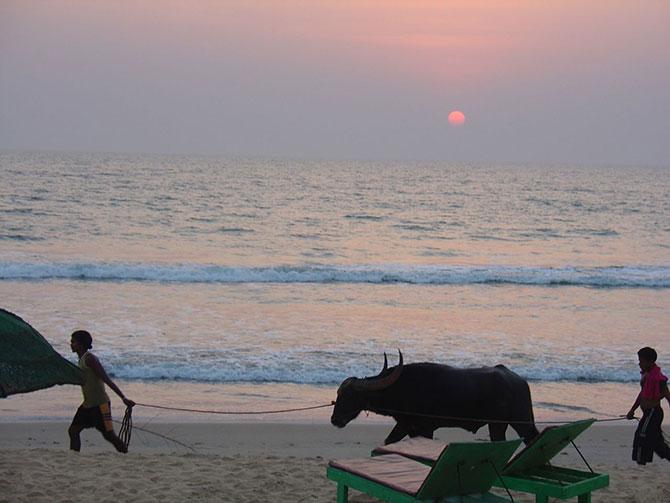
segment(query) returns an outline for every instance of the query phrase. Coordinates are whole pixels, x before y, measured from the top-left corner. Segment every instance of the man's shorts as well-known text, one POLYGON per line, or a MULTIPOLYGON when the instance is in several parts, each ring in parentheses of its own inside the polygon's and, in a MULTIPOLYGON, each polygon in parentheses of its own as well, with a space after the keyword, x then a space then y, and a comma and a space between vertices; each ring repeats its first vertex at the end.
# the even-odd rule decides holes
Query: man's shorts
POLYGON ((87 408, 80 406, 77 411, 72 421, 72 426, 77 426, 83 429, 90 428, 94 428, 103 433, 113 431, 113 427, 110 403, 108 402, 98 406, 87 408))

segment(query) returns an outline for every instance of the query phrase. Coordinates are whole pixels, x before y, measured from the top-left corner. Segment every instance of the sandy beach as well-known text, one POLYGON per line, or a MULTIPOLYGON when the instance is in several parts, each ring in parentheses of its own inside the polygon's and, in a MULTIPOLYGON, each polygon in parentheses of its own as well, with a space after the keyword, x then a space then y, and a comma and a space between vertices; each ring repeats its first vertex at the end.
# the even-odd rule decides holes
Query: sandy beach
MULTIPOLYGON (((388 430, 388 424, 353 424, 342 430, 323 423, 298 424, 276 423, 253 424, 237 423, 158 423, 146 426, 150 431, 178 440, 181 445, 135 428, 129 455, 118 454, 92 429, 82 434, 83 448, 80 454, 68 451, 66 423, 60 422, 0 423, 0 501, 190 501, 335 501, 335 484, 326 478, 325 471, 329 459, 367 456, 372 448, 381 443, 388 430)), ((610 474, 610 488, 593 493, 593 501, 610 502, 670 502, 670 463, 657 459, 650 465, 639 467, 629 459, 634 423, 613 425, 595 425, 579 438, 577 444, 595 471, 610 474)), ((485 439, 483 430, 474 437, 465 432, 443 429, 438 431, 437 438, 448 440, 485 439)), ((559 455, 556 465, 583 468, 583 463, 574 449, 569 448, 559 455)), ((357 502, 374 501, 352 490, 349 500, 357 502)), ((515 501, 534 501, 527 495, 514 492, 515 501)))

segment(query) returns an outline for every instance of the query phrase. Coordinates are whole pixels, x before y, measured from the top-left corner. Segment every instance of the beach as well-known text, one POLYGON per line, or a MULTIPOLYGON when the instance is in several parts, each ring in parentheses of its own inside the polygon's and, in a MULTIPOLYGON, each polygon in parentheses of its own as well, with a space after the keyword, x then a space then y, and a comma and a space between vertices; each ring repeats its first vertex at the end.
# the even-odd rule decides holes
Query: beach
MULTIPOLYGON (((311 501, 326 502, 335 501, 336 485, 325 477, 329 459, 368 457, 371 449, 382 443, 389 430, 388 424, 352 424, 340 430, 325 423, 157 423, 146 427, 157 433, 173 438, 186 445, 179 445, 158 436, 137 430, 133 432, 130 451, 127 455, 118 454, 93 430, 84 431, 82 453, 68 451, 66 422, 22 422, 0 424, 0 501, 156 501, 311 501)), ((632 423, 596 424, 580 436, 576 443, 595 472, 610 474, 610 487, 593 493, 593 502, 666 502, 670 500, 670 467, 667 461, 657 459, 642 468, 629 459, 634 427, 632 423)), ((486 440, 485 428, 475 435, 455 429, 440 429, 435 438, 453 441, 486 440)), ((574 448, 570 446, 554 459, 555 465, 587 470, 574 448)), ((375 501, 354 491, 350 491, 350 501, 359 502, 375 501)), ((514 501, 533 502, 533 497, 514 491, 514 501)))

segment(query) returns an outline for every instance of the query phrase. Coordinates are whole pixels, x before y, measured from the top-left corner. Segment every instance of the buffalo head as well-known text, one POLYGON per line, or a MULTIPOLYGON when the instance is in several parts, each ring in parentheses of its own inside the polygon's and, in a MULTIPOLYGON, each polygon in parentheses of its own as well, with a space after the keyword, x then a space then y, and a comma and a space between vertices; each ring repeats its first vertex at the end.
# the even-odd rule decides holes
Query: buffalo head
POLYGON ((337 398, 331 418, 331 423, 335 426, 341 428, 357 417, 368 405, 368 397, 369 393, 383 390, 387 388, 397 381, 401 374, 403 369, 403 356, 399 350, 399 364, 394 368, 389 371, 387 357, 384 352, 384 365, 381 371, 377 376, 364 378, 349 377, 342 382, 337 392, 337 398))

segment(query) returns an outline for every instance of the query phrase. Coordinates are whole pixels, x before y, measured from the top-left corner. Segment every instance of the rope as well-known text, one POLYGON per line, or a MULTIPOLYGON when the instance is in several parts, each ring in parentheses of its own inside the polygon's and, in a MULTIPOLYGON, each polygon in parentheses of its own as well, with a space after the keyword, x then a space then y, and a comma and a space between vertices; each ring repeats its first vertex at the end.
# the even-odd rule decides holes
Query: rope
MULTIPOLYGON (((243 415, 268 414, 292 412, 311 410, 334 406, 336 402, 332 401, 328 404, 287 409, 252 411, 230 411, 195 409, 163 406, 154 404, 137 403, 134 405, 150 408, 187 412, 227 415, 243 415)), ((451 416, 443 416, 382 409, 378 409, 379 412, 385 412, 433 418, 488 423, 508 423, 513 422, 519 424, 561 424, 566 421, 516 421, 475 418, 467 418, 451 416)), ((132 433, 132 408, 127 406, 119 435, 127 450, 128 449, 132 433)), ((150 430, 137 427, 137 429, 166 439, 185 447, 195 452, 192 447, 172 438, 154 432, 150 430)), ((621 416, 616 418, 594 419, 594 422, 604 422, 625 420, 627 416, 621 416)), ((571 442, 589 469, 593 471, 576 445, 571 442)), ((512 502, 514 501, 503 481, 503 486, 508 493, 512 502)), ((459 482, 460 486, 460 473, 458 473, 459 482)), ((500 477, 495 466, 496 474, 500 477)), ((632 418, 639 421, 638 417, 632 418)))
MULTIPOLYGON (((379 412, 392 414, 398 414, 438 419, 487 423, 495 423, 508 424, 512 423, 517 424, 527 424, 531 425, 536 424, 561 424, 565 423, 565 420, 544 421, 528 421, 508 420, 477 418, 472 418, 453 416, 444 416, 431 414, 427 414, 388 409, 376 409, 371 412, 379 412)), ((620 421, 626 419, 626 416, 619 416, 621 417, 614 418, 594 419, 594 422, 620 421)))
MULTIPOLYGON (((148 433, 153 435, 175 443, 181 446, 191 450, 193 452, 197 452, 193 447, 180 441, 166 435, 161 434, 145 428, 135 426, 133 428, 143 432, 148 433)), ((120 421, 114 420, 115 423, 119 424, 120 421)))
POLYGON ((132 407, 127 407, 124 416, 121 427, 119 433, 119 437, 122 441, 127 451, 128 450, 132 433, 132 407))
POLYGON ((514 499, 503 478, 499 472, 497 468, 491 459, 486 460, 493 468, 500 482, 501 482, 509 497, 511 502, 514 503, 514 499))
MULTIPOLYGON (((228 411, 186 408, 163 406, 154 404, 140 403, 136 403, 137 406, 167 410, 186 412, 226 415, 254 415, 271 414, 293 412, 311 410, 334 406, 334 401, 328 404, 296 408, 252 411, 228 411)), ((563 424, 566 420, 542 421, 524 421, 477 418, 470 418, 454 416, 445 416, 388 409, 377 409, 370 412, 408 415, 412 416, 460 421, 507 424, 511 423, 520 424, 563 424)), ((624 416, 613 418, 594 419, 594 422, 601 422, 620 421, 627 418, 624 416)))
POLYGON ((291 412, 310 410, 334 406, 333 402, 315 406, 275 410, 247 411, 227 411, 213 410, 193 409, 163 406, 152 404, 140 403, 136 403, 137 406, 167 410, 200 413, 228 415, 244 415, 269 414, 291 412))
MULTIPOLYGON (((154 404, 138 403, 134 404, 137 406, 166 410, 224 415, 254 415, 269 414, 293 412, 311 410, 334 406, 336 402, 330 401, 332 403, 306 407, 283 409, 252 411, 228 411, 186 408, 163 406, 154 404)), ((400 414, 438 419, 443 419, 487 423, 502 423, 507 424, 511 423, 522 424, 562 424, 566 421, 526 421, 504 420, 477 418, 469 418, 454 416, 444 416, 403 411, 387 409, 379 409, 371 412, 385 412, 391 414, 400 414)), ((119 435, 127 446, 130 441, 130 437, 132 429, 132 408, 127 408, 119 435), (122 436, 127 436, 127 439, 122 436)), ((601 422, 618 421, 627 419, 625 415, 616 418, 592 419, 596 422, 601 422)), ((634 419, 639 420, 636 416, 634 419)))
MULTIPOLYGON (((162 406, 153 404, 137 403, 134 405, 157 409, 214 414, 235 415, 268 414, 299 411, 309 410, 333 406, 334 402, 330 403, 316 406, 277 410, 255 411, 223 411, 181 408, 162 406)), ((129 446, 133 428, 132 419, 132 407, 127 407, 124 416, 118 436, 122 441, 127 451, 129 446)), ((138 430, 147 432, 178 444, 188 448, 195 452, 192 447, 169 437, 138 427, 138 430)))

